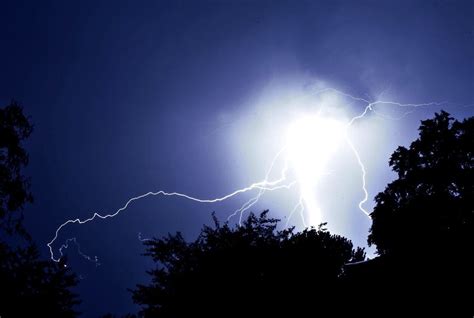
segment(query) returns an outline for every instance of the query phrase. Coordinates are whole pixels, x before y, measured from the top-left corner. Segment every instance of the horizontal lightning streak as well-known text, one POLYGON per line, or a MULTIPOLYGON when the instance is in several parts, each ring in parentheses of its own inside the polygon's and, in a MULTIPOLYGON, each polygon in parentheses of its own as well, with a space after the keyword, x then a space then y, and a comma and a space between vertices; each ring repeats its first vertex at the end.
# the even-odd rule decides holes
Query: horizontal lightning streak
MULTIPOLYGON (((231 193, 224 196, 212 199, 202 199, 181 193, 177 192, 166 192, 162 190, 155 192, 150 192, 137 196, 133 197, 126 202, 126 204, 111 214, 102 215, 96 212, 89 218, 83 220, 79 219, 68 220, 58 227, 52 240, 47 245, 49 249, 52 260, 58 262, 59 258, 54 258, 54 253, 52 247, 52 245, 56 240, 62 228, 69 224, 84 224, 92 221, 97 218, 102 219, 113 218, 123 211, 127 209, 132 202, 151 196, 156 196, 160 195, 167 196, 173 196, 180 197, 200 203, 215 203, 224 201, 239 194, 247 192, 255 189, 269 191, 285 188, 288 188, 292 185, 284 185, 276 186, 284 180, 284 175, 280 179, 273 181, 264 180, 253 184, 245 188, 239 189, 231 193)), ((63 246, 60 248, 64 248, 64 244, 63 246)))

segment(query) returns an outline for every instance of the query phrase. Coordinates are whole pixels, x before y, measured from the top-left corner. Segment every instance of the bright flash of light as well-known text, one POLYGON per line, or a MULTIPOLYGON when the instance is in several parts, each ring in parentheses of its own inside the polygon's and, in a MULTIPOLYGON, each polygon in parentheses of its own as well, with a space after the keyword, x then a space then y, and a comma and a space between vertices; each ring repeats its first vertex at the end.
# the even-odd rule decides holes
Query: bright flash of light
MULTIPOLYGON (((341 121, 333 118, 324 118, 318 114, 316 115, 305 115, 290 124, 287 133, 287 158, 295 172, 303 201, 302 205, 306 206, 308 212, 309 224, 314 225, 318 224, 322 221, 321 210, 316 201, 314 190, 323 175, 327 174, 327 165, 337 149, 345 139, 347 125, 341 121)), ((302 222, 306 223, 304 217, 302 222)))
POLYGON ((326 166, 333 156, 337 148, 345 144, 352 152, 360 168, 361 184, 361 189, 364 195, 357 206, 366 216, 370 216, 363 206, 368 199, 368 192, 366 188, 366 168, 359 154, 350 137, 350 128, 354 122, 363 118, 371 111, 376 115, 388 119, 400 119, 412 112, 416 107, 439 106, 446 104, 445 102, 439 103, 435 102, 419 104, 404 104, 391 101, 370 101, 364 98, 356 97, 332 88, 326 88, 312 93, 311 95, 317 95, 329 92, 356 102, 364 104, 363 111, 346 122, 329 117, 324 117, 318 113, 314 115, 308 114, 292 122, 289 126, 284 144, 274 157, 265 175, 264 179, 219 197, 209 198, 200 198, 178 192, 169 192, 162 190, 146 193, 132 197, 121 207, 114 212, 105 214, 93 213, 91 217, 84 219, 75 218, 67 220, 58 226, 51 241, 47 245, 52 260, 58 262, 63 255, 63 250, 68 248, 68 243, 74 243, 78 248, 79 254, 90 261, 98 262, 96 257, 91 258, 82 252, 76 239, 67 239, 55 253, 53 249, 53 245, 61 232, 68 224, 85 224, 98 219, 107 219, 115 217, 127 209, 134 202, 150 196, 178 197, 199 203, 206 203, 210 204, 224 201, 242 194, 257 192, 254 196, 231 214, 229 218, 239 215, 239 225, 243 214, 255 205, 266 192, 291 189, 296 185, 299 191, 299 198, 289 215, 287 221, 288 222, 294 213, 300 213, 304 225, 307 225, 304 214, 305 210, 309 211, 310 225, 317 225, 321 220, 321 212, 314 195, 314 188, 327 172, 326 166), (391 118, 376 111, 376 107, 381 105, 407 109, 401 118, 391 118), (282 167, 276 177, 272 178, 278 162, 283 162, 282 167))

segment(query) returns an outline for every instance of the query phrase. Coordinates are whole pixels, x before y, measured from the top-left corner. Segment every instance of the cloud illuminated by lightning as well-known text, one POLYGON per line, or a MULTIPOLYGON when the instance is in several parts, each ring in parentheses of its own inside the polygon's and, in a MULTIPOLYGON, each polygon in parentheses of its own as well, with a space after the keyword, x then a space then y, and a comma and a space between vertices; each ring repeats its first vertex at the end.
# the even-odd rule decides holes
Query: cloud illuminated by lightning
MULTIPOLYGON (((200 198, 178 192, 169 192, 162 190, 146 193, 132 197, 121 207, 114 212, 109 214, 94 213, 91 217, 84 219, 70 219, 61 224, 56 230, 52 239, 47 244, 50 254, 51 260, 58 262, 63 255, 63 250, 69 247, 69 243, 73 243, 77 246, 79 254, 86 259, 98 263, 97 257, 92 258, 82 252, 76 238, 67 239, 55 253, 52 246, 58 238, 59 234, 68 224, 85 224, 98 219, 114 218, 129 207, 134 202, 150 196, 178 197, 200 203, 218 203, 248 192, 257 192, 254 196, 229 215, 229 219, 239 214, 239 224, 241 223, 243 214, 257 204, 263 195, 267 192, 293 188, 295 186, 299 186, 300 192, 298 201, 289 214, 287 224, 293 215, 298 212, 301 216, 303 225, 307 226, 304 214, 305 208, 309 201, 308 194, 304 193, 301 180, 288 174, 290 161, 289 149, 292 145, 284 144, 274 157, 265 175, 264 179, 219 197, 211 198, 200 198), (283 160, 283 165, 277 178, 273 180, 270 178, 278 160, 283 160)), ((364 118, 371 111, 377 116, 387 119, 399 120, 413 112, 416 107, 441 106, 447 102, 433 102, 418 104, 407 104, 381 100, 371 101, 365 98, 356 97, 333 88, 326 88, 315 91, 310 95, 318 95, 330 92, 365 105, 362 112, 350 119, 342 128, 345 142, 354 156, 360 169, 361 185, 363 195, 358 204, 359 210, 369 217, 369 212, 363 207, 369 196, 366 186, 366 168, 359 154, 350 137, 350 128, 355 122, 364 118), (407 109, 400 118, 390 117, 376 110, 376 107, 382 105, 407 109)), ((140 233, 138 238, 142 240, 140 233)))

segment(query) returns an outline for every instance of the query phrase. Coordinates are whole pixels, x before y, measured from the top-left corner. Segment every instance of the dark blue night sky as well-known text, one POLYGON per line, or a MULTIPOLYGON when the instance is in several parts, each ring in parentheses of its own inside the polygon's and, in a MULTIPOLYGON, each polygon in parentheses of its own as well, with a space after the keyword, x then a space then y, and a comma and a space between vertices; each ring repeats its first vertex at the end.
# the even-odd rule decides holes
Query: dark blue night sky
MULTIPOLYGON (((221 196, 263 178, 274 147, 260 144, 273 131, 277 136, 284 129, 275 118, 281 115, 285 97, 294 96, 316 83, 371 100, 379 98, 405 103, 448 102, 442 107, 423 107, 397 121, 376 119, 375 130, 363 148, 371 167, 368 173, 369 210, 373 196, 393 177, 388 166, 388 156, 397 146, 413 140, 420 120, 430 117, 442 108, 459 118, 473 115, 474 89, 474 1, 212 1, 2 1, 0 5, 0 104, 5 105, 13 98, 21 103, 34 124, 34 133, 26 146, 31 156, 27 172, 31 179, 35 202, 25 210, 25 221, 45 258, 50 257, 46 242, 51 240, 57 227, 67 219, 90 217, 95 212, 112 213, 133 196, 156 190, 178 191, 201 197, 221 196), (381 134, 380 126, 388 129, 381 134)), ((135 203, 117 218, 81 226, 71 225, 62 231, 55 248, 69 238, 76 237, 84 254, 99 257, 99 266, 82 258, 74 245, 65 251, 72 267, 83 278, 78 288, 84 303, 80 307, 84 317, 96 317, 107 312, 124 313, 136 310, 126 289, 147 280, 145 272, 152 265, 140 254, 144 251, 137 234, 147 237, 183 231, 186 237, 193 238, 203 224, 209 224, 212 210, 223 219, 248 197, 216 205, 197 204, 177 198, 150 197, 135 203)), ((353 210, 345 223, 332 227, 360 245, 365 245, 369 221, 357 215, 357 201, 350 198, 361 196, 356 188, 341 205, 353 210)), ((275 202, 270 197, 252 210, 258 212, 268 207, 283 219, 293 203, 275 202)), ((358 180, 350 177, 336 179, 341 183, 358 186, 358 180)), ((354 113, 362 111, 364 106, 356 103, 350 106, 354 113)))

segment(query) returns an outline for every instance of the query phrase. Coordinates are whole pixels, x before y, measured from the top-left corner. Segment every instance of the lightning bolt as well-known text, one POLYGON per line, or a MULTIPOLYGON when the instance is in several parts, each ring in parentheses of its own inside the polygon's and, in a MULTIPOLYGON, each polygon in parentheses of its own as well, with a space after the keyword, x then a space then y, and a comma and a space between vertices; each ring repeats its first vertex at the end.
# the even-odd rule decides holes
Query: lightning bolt
MULTIPOLYGON (((51 260, 58 262, 63 256, 63 250, 67 248, 71 242, 77 246, 78 253, 87 260, 99 264, 97 257, 90 257, 82 252, 76 238, 72 238, 65 241, 58 250, 59 256, 54 254, 53 245, 58 238, 60 232, 67 226, 71 224, 85 224, 93 221, 97 219, 106 219, 115 217, 126 210, 134 202, 150 196, 177 197, 192 201, 199 203, 218 203, 248 192, 257 191, 257 194, 243 204, 239 208, 229 215, 228 220, 233 217, 239 214, 239 224, 241 224, 244 213, 257 204, 263 195, 268 192, 291 188, 297 184, 299 180, 293 180, 287 175, 288 167, 288 159, 284 158, 284 164, 277 179, 271 180, 270 178, 278 161, 285 153, 288 145, 284 145, 273 158, 263 180, 253 183, 246 187, 235 190, 235 191, 217 198, 200 198, 178 192, 168 192, 161 190, 154 192, 149 192, 136 196, 132 197, 121 207, 114 212, 109 214, 102 214, 95 212, 91 217, 84 219, 70 219, 59 225, 51 241, 46 244, 49 250, 51 260)), ((373 112, 375 115, 385 119, 398 120, 402 119, 419 107, 440 106, 447 104, 447 102, 433 102, 417 104, 407 104, 390 101, 381 100, 369 101, 368 99, 354 96, 333 88, 326 88, 314 91, 311 95, 319 95, 327 92, 331 92, 356 102, 362 103, 365 105, 362 112, 351 118, 345 127, 345 140, 356 160, 360 169, 361 185, 363 196, 358 204, 359 210, 365 215, 370 218, 369 212, 364 208, 364 204, 368 201, 369 194, 366 185, 366 169, 364 164, 358 151, 349 137, 349 132, 351 127, 355 122, 364 118, 369 112, 373 112), (382 105, 408 109, 399 117, 391 117, 380 112, 375 108, 382 105)), ((301 215, 303 226, 307 226, 304 215, 305 207, 304 199, 302 194, 300 194, 298 201, 290 213, 287 219, 287 224, 296 212, 301 215)), ((143 239, 139 233, 138 238, 141 241, 149 239, 143 239)))
POLYGON ((154 239, 150 238, 144 238, 143 239, 142 234, 140 231, 137 236, 137 239, 142 242, 152 241, 154 239))
POLYGON ((69 244, 73 243, 76 246, 78 254, 88 261, 95 263, 96 267, 101 265, 97 256, 92 257, 82 252, 80 244, 78 243, 76 238, 74 237, 66 240, 64 244, 62 244, 58 250, 60 254, 60 258, 64 256, 63 251, 65 249, 69 248, 69 244))

